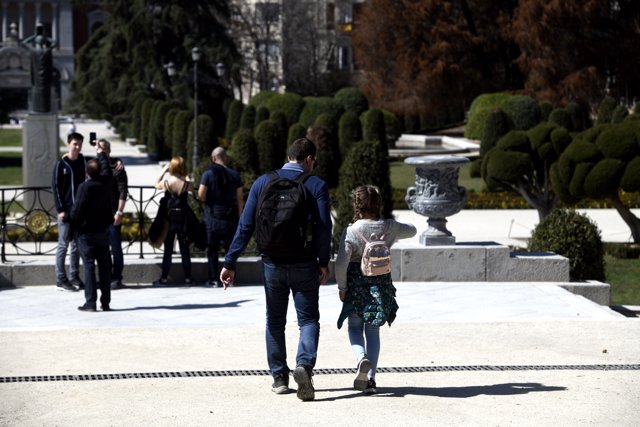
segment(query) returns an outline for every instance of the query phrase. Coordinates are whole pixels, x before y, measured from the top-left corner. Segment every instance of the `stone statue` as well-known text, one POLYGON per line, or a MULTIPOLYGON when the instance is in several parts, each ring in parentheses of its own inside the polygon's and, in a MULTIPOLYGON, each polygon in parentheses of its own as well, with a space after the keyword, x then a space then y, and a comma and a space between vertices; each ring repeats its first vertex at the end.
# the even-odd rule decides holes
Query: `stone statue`
POLYGON ((28 37, 22 40, 21 44, 29 50, 31 54, 31 78, 32 82, 31 111, 38 113, 49 113, 51 110, 51 94, 53 63, 52 56, 52 50, 57 46, 56 42, 44 34, 44 25, 40 23, 36 25, 36 34, 28 37))

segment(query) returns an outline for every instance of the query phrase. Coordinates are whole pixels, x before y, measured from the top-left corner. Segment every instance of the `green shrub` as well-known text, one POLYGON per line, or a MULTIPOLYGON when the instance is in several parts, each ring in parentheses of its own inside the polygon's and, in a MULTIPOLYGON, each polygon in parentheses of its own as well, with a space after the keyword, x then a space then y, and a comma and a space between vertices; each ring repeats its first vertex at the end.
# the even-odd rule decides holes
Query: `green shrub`
POLYGON ((345 111, 351 111, 358 115, 358 116, 369 108, 369 104, 367 99, 360 89, 353 87, 349 87, 338 90, 334 96, 334 99, 341 108, 345 111))
POLYGON ((513 124, 513 128, 517 130, 526 130, 531 128, 537 124, 540 120, 540 110, 537 102, 532 97, 521 95, 514 95, 502 102, 502 109, 510 118, 513 124))
POLYGON ((550 251, 569 258, 570 266, 570 276, 572 280, 593 280, 604 281, 604 252, 603 245, 598 227, 587 217, 572 210, 555 209, 540 222, 533 231, 528 247, 530 251, 550 251))
POLYGON ((584 189, 587 196, 597 199, 606 197, 618 190, 619 186, 620 180, 624 173, 625 165, 622 161, 615 159, 608 159, 606 158, 599 161, 589 172, 584 182, 584 189))
POLYGON ((343 159, 354 144, 362 139, 362 129, 358 115, 352 111, 347 111, 340 116, 339 124, 338 137, 341 156, 343 159))
POLYGON ((247 129, 240 129, 233 138, 229 154, 233 161, 234 168, 240 172, 248 173, 257 176, 259 167, 257 147, 252 132, 247 129))
POLYGON ((323 179, 327 184, 330 189, 336 187, 338 183, 338 174, 340 162, 339 157, 338 143, 328 115, 319 115, 315 125, 309 129, 307 137, 314 142, 317 148, 316 165, 315 163, 314 174, 323 179))
POLYGON ((501 92, 499 93, 494 93, 482 94, 474 99, 469 109, 467 116, 467 122, 465 127, 464 136, 470 139, 480 140, 484 133, 484 128, 486 121, 488 115, 497 108, 501 107, 503 102, 505 102, 511 95, 507 93, 501 92))
POLYGON ((305 97, 305 105, 300 114, 299 121, 302 125, 308 127, 312 126, 316 119, 321 114, 328 114, 335 118, 336 123, 343 111, 339 103, 330 97, 305 97))
POLYGON ((287 92, 289 93, 278 94, 268 99, 265 105, 271 113, 270 118, 273 113, 278 112, 284 113, 287 123, 287 128, 294 123, 298 122, 301 112, 305 106, 305 100, 298 94, 287 92))
POLYGON ((249 100, 249 104, 253 106, 257 109, 264 106, 269 99, 279 94, 277 92, 269 91, 261 91, 255 95, 249 100))
POLYGON ((496 109, 489 113, 486 119, 484 130, 481 140, 479 153, 482 158, 490 149, 494 147, 499 139, 510 131, 512 127, 508 116, 500 109, 496 109))
POLYGON ((598 112, 596 122, 596 124, 609 124, 612 122, 613 116, 614 111, 617 105, 615 99, 607 95, 603 99, 598 107, 598 112))
POLYGON ((305 137, 305 136, 307 132, 307 128, 303 126, 303 125, 299 123, 295 123, 289 128, 288 132, 287 143, 287 147, 289 147, 293 141, 305 137))
POLYGON ((234 99, 230 104, 228 110, 224 136, 227 141, 231 141, 233 137, 237 131, 240 127, 240 122, 244 106, 242 102, 234 99))
POLYGON ((165 122, 163 138, 165 144, 166 152, 166 157, 171 157, 173 153, 173 130, 175 118, 181 110, 178 108, 171 108, 167 113, 165 117, 165 122))
POLYGON ((384 125, 384 117, 382 111, 378 109, 369 109, 360 116, 360 120, 362 127, 363 140, 369 141, 373 141, 375 140, 380 141, 384 149, 387 150, 386 131, 384 125))
POLYGON ((278 139, 282 142, 283 146, 286 144, 288 133, 289 126, 288 125, 286 116, 283 111, 277 111, 271 113, 270 120, 276 123, 278 127, 278 139))
POLYGON ((380 188, 383 200, 383 216, 389 218, 393 209, 391 183, 390 182, 388 156, 385 148, 378 140, 365 140, 353 146, 349 151, 341 166, 339 174, 339 184, 335 194, 335 203, 336 217, 333 230, 334 240, 334 245, 338 243, 344 229, 352 220, 353 215, 351 203, 350 194, 357 186, 367 184, 375 185, 380 188))
POLYGON ((583 103, 579 102, 570 102, 565 106, 565 110, 571 119, 572 127, 566 129, 573 131, 582 131, 590 127, 591 127, 591 120, 590 120, 588 107, 586 107, 583 103))
POLYGON ((625 119, 629 114, 629 113, 626 107, 621 106, 617 106, 614 110, 612 114, 612 118, 611 123, 614 124, 620 123, 624 121, 625 119))
POLYGON ((621 189, 627 192, 640 192, 640 156, 637 156, 627 163, 624 174, 621 179, 620 184, 621 189))
POLYGON ((596 140, 596 145, 605 157, 626 160, 634 157, 640 152, 640 146, 636 138, 636 134, 637 130, 640 125, 630 122, 613 125, 602 131, 598 136, 596 140))
POLYGON ((267 120, 259 124, 255 131, 255 137, 258 153, 259 174, 280 168, 285 160, 285 142, 280 137, 280 130, 278 125, 275 121, 267 120))
POLYGON ((189 124, 192 118, 192 112, 185 110, 181 110, 175 115, 172 127, 172 156, 181 156, 186 158, 187 154, 187 144, 189 124))
POLYGON ((531 144, 527 132, 519 130, 514 130, 509 132, 497 141, 496 148, 503 150, 518 151, 526 153, 531 152, 531 144))
POLYGON ((149 141, 148 140, 149 131, 152 113, 152 109, 153 109, 156 101, 152 99, 147 98, 143 103, 141 111, 140 120, 140 128, 139 133, 137 136, 139 144, 147 145, 149 141))
POLYGON ((540 120, 543 121, 548 121, 549 117, 550 114, 553 109, 553 105, 546 101, 542 101, 544 102, 539 103, 540 115, 540 120))
POLYGON ((396 115, 386 110, 382 110, 387 144, 391 147, 395 146, 395 142, 399 139, 402 134, 403 130, 402 123, 396 116, 396 115))
POLYGON ((255 117, 254 130, 257 128, 260 123, 264 121, 269 119, 270 115, 270 111, 265 107, 261 106, 256 108, 256 113, 255 117))
POLYGON ((549 117, 548 122, 571 130, 573 128, 573 124, 572 119, 569 113, 563 108, 556 108, 550 113, 549 117))
POLYGON ((255 125, 256 115, 256 108, 252 105, 246 105, 243 110, 241 116, 239 129, 247 129, 253 131, 255 125))
MULTIPOLYGON (((141 133, 142 111, 144 103, 147 98, 140 96, 136 98, 132 112, 131 135, 135 138, 139 138, 141 133)), ((143 143, 138 139, 138 143, 141 144, 143 143)))
MULTIPOLYGON (((202 114, 198 116, 198 148, 197 157, 198 159, 196 167, 205 159, 208 160, 213 149, 218 145, 217 142, 214 131, 214 120, 208 115, 202 114)), ((195 174, 196 170, 192 170, 193 147, 195 126, 195 120, 192 120, 188 127, 187 146, 187 163, 191 172, 195 174)))

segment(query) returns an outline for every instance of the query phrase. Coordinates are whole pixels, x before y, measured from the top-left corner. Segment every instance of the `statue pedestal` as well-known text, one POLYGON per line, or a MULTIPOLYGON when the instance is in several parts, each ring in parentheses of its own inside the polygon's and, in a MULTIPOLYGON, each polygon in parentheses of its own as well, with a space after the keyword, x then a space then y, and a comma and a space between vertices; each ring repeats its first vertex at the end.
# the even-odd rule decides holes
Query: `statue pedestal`
MULTIPOLYGON (((41 114, 30 113, 23 124, 22 181, 24 187, 50 187, 51 183, 53 168, 59 156, 59 132, 56 114, 45 113, 41 114)), ((52 194, 49 192, 39 192, 40 200, 35 200, 39 194, 35 192, 26 192, 24 201, 26 209, 41 208, 56 216, 52 194)))

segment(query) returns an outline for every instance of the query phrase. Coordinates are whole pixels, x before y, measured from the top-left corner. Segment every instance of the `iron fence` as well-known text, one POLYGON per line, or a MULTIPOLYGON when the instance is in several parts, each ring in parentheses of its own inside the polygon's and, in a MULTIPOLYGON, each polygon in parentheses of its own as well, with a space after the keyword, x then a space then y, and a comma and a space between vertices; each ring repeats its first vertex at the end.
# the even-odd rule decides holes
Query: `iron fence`
MULTIPOLYGON (((51 187, 5 187, 0 189, 0 207, 1 219, 0 228, 1 250, 1 260, 3 264, 9 261, 8 257, 40 256, 45 257, 55 257, 56 245, 58 238, 57 214, 54 207, 51 187)), ((154 255, 162 252, 147 243, 147 232, 157 212, 164 191, 148 186, 129 186, 129 193, 124 212, 122 231, 123 239, 123 254, 136 255, 141 259, 146 255, 154 255)), ((202 208, 200 203, 191 193, 188 202, 198 217, 202 218, 202 208)))

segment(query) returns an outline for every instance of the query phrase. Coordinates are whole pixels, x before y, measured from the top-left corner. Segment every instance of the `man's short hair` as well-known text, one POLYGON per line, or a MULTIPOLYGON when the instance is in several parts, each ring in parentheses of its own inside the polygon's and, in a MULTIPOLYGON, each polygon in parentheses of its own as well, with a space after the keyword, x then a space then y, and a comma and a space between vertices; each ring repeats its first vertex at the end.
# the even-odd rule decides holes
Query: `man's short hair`
POLYGON ((288 150, 288 160, 294 160, 299 162, 310 156, 316 156, 316 152, 317 152, 315 144, 309 139, 303 137, 294 141, 290 146, 288 150))
POLYGON ((215 148, 214 148, 211 155, 212 159, 215 157, 224 163, 226 163, 227 159, 227 155, 225 149, 222 147, 217 147, 215 148))
POLYGON ((82 143, 84 139, 83 135, 77 132, 73 132, 67 135, 67 143, 70 143, 72 140, 76 140, 82 143))
POLYGON ((95 159, 90 159, 87 163, 87 168, 86 166, 87 173, 91 179, 96 179, 99 177, 100 173, 100 166, 99 162, 95 159))

